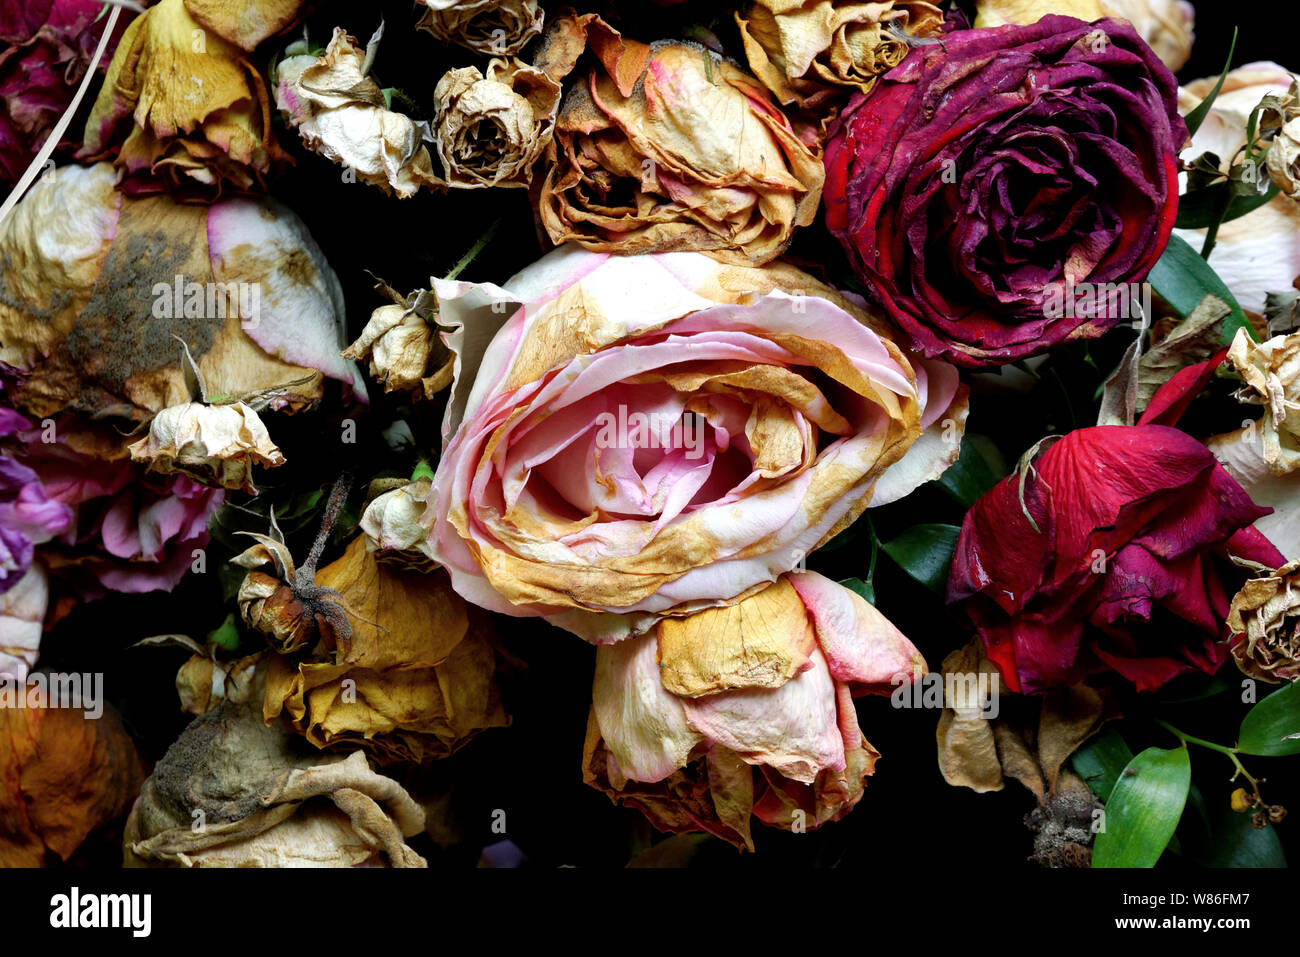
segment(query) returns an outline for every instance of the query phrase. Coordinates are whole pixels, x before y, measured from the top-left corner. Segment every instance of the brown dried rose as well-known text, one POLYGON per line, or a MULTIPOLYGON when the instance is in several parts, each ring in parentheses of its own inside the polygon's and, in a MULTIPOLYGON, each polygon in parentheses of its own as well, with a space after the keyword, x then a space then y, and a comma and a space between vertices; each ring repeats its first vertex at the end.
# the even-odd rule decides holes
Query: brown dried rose
POLYGON ((260 704, 265 681, 265 667, 256 669, 248 701, 225 700, 190 723, 155 767, 129 817, 123 842, 126 866, 251 867, 427 866, 403 839, 424 830, 424 811, 397 782, 373 771, 360 750, 347 755, 303 754, 298 736, 278 722, 268 725, 262 719, 260 704))
POLYGON ((427 8, 417 26, 427 31, 443 43, 454 43, 478 52, 501 56, 515 55, 542 30, 544 12, 536 0, 416 0, 420 5, 427 8))
POLYGON ((285 459, 254 410, 241 401, 222 405, 209 405, 199 401, 170 407, 161 411, 151 422, 148 434, 129 447, 132 460, 146 463, 152 471, 186 474, 203 484, 255 493, 256 489, 252 481, 252 466, 275 467, 283 464, 285 459))
POLYGON ((370 374, 389 392, 400 390, 410 392, 416 398, 430 397, 451 385, 454 373, 454 358, 437 333, 437 302, 431 291, 421 291, 404 298, 382 282, 379 287, 393 302, 374 311, 358 339, 340 354, 346 359, 368 361, 370 374))
POLYGON ((204 198, 219 195, 227 183, 240 191, 264 187, 272 168, 291 161, 272 136, 266 83, 237 44, 201 27, 187 9, 184 0, 162 0, 131 23, 118 47, 85 129, 83 157, 100 158, 120 144, 116 165, 127 173, 122 189, 132 192, 194 193, 204 198))
POLYGON ((552 140, 561 91, 560 84, 542 71, 515 60, 492 59, 485 75, 473 66, 450 71, 441 78, 434 92, 437 111, 437 143, 448 186, 467 188, 503 186, 526 187, 531 184, 533 167, 552 140))
POLYGON ((379 761, 423 763, 448 756, 480 731, 508 724, 496 683, 490 618, 477 609, 471 608, 451 590, 445 572, 430 576, 380 563, 367 548, 364 536, 356 538, 340 559, 318 572, 318 582, 338 593, 359 616, 350 640, 326 661, 297 662, 275 655, 269 665, 263 714, 268 723, 282 717, 317 748, 363 748, 379 761))
MULTIPOLYGON (((144 774, 138 753, 113 710, 107 708, 98 719, 87 718, 83 710, 47 707, 0 707, 0 867, 41 867, 54 858, 67 861, 91 832, 125 815, 140 789, 144 774)), ((19 693, 28 693, 28 688, 20 683, 19 693)))
POLYGON ((1226 621, 1232 635, 1232 654, 1240 670, 1250 677, 1272 683, 1300 680, 1300 560, 1295 560, 1275 570, 1259 565, 1249 564, 1257 576, 1247 581, 1232 600, 1226 621))
POLYGON ((275 102, 289 126, 297 129, 306 148, 352 170, 359 179, 400 198, 410 198, 422 188, 435 188, 443 185, 433 171, 431 158, 424 141, 428 133, 427 124, 415 122, 406 115, 389 109, 382 88, 365 73, 366 51, 342 29, 337 27, 323 56, 298 55, 286 58, 277 67, 275 77, 275 102))
POLYGON ((786 248, 795 228, 814 221, 824 178, 821 161, 805 146, 760 84, 733 64, 700 47, 670 40, 649 45, 627 40, 594 15, 559 18, 548 33, 536 64, 558 79, 571 71, 585 48, 590 47, 600 62, 579 76, 565 98, 557 124, 552 162, 540 194, 539 213, 543 227, 557 245, 573 240, 591 250, 624 254, 695 250, 735 264, 764 264, 786 248))
POLYGON ((938 34, 944 21, 943 11, 925 0, 885 0, 879 3, 856 0, 757 0, 736 15, 750 68, 781 104, 813 109, 844 90, 870 91, 877 77, 898 64, 909 51, 908 37, 928 38, 938 34))

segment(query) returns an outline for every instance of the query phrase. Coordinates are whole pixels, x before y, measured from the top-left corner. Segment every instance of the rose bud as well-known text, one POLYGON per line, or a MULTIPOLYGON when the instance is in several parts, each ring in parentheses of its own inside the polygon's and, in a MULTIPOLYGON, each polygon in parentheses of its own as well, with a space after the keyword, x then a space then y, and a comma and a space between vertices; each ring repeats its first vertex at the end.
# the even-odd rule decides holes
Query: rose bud
POLYGON ((488 65, 486 76, 474 66, 453 70, 442 76, 435 89, 437 146, 449 186, 456 187, 530 186, 533 167, 552 139, 562 86, 542 71, 516 61, 493 59, 488 65))
POLYGON ((389 562, 408 570, 428 572, 438 567, 429 543, 434 514, 429 501, 432 490, 432 479, 427 475, 378 495, 366 508, 361 518, 360 527, 365 534, 366 546, 382 562, 389 562))
MULTIPOLYGON (((1215 244, 1208 262, 1247 314, 1258 317, 1264 314, 1267 293, 1291 290, 1294 278, 1300 274, 1300 244, 1293 239, 1300 230, 1300 203, 1280 195, 1247 214, 1223 223, 1217 232, 1215 244)), ((1296 77, 1274 62, 1249 63, 1228 73, 1221 90, 1183 155, 1190 160, 1212 151, 1219 159, 1221 172, 1228 173, 1232 159, 1246 142, 1248 117, 1265 96, 1285 96, 1296 77)), ((1185 114, 1198 106, 1220 80, 1218 76, 1193 81, 1179 91, 1179 110, 1185 114)), ((1206 230, 1178 230, 1174 232, 1198 250, 1203 246, 1206 230)))
POLYGON ((1261 565, 1248 565, 1256 576, 1247 581, 1231 601, 1227 624, 1232 636, 1232 655, 1243 674, 1266 682, 1275 683, 1300 680, 1300 560, 1294 560, 1275 570, 1261 565))
POLYGON ((134 745, 114 710, 101 702, 103 714, 88 717, 87 708, 50 707, 36 700, 45 695, 24 683, 12 693, 27 695, 23 706, 0 706, 0 779, 6 783, 0 790, 0 868, 41 868, 57 861, 68 861, 91 833, 124 817, 138 793, 145 774, 134 745))
POLYGON ((542 225, 556 245, 572 240, 592 250, 631 254, 662 251, 702 250, 733 264, 762 264, 784 251, 796 227, 810 224, 816 215, 824 176, 818 158, 806 147, 757 81, 714 53, 687 43, 664 41, 650 46, 623 38, 596 17, 560 17, 550 30, 535 63, 557 79, 572 70, 585 44, 590 44, 600 63, 579 74, 566 95, 556 127, 554 157, 541 190, 539 212, 542 225))
POLYGON ((1194 11, 1192 4, 1186 0, 977 0, 975 26, 979 28, 1001 26, 1005 24, 1031 24, 1049 14, 1064 15, 1087 21, 1110 17, 1129 21, 1142 39, 1151 47, 1171 71, 1177 71, 1185 64, 1190 54, 1193 41, 1194 11))
MULTIPOLYGON (((99 0, 3 0, 0 4, 0 92, 6 107, 0 114, 0 181, 11 186, 23 175, 68 107, 90 64, 105 24, 95 24, 104 6, 99 0)), ((126 25, 125 18, 116 26, 97 71, 103 73, 126 25)), ((80 144, 65 138, 58 150, 75 150, 80 144)))
POLYGON ((458 378, 449 399, 443 434, 449 439, 435 474, 435 522, 429 544, 462 596, 490 610, 517 616, 541 616, 590 640, 609 641, 647 630, 659 616, 733 603, 768 585, 873 505, 895 500, 938 475, 957 457, 967 397, 951 365, 913 361, 890 340, 886 328, 860 304, 790 266, 730 267, 697 252, 619 257, 569 247, 552 253, 501 287, 436 280, 441 320, 458 355, 458 378))
POLYGON ((320 570, 317 583, 337 593, 359 618, 347 643, 325 661, 296 661, 276 654, 269 661, 263 712, 268 723, 281 717, 318 749, 363 749, 381 763, 424 763, 450 755, 482 730, 508 724, 496 682, 490 617, 477 609, 468 609, 442 574, 431 577, 383 563, 367 547, 365 537, 357 537, 339 560, 320 570))
POLYGON ((450 352, 437 336, 437 307, 433 295, 425 290, 404 298, 381 282, 379 287, 394 303, 374 310, 358 339, 340 354, 346 359, 368 362, 370 374, 389 392, 400 390, 410 392, 415 398, 429 398, 450 385, 453 377, 453 360, 450 352))
POLYGON ((127 820, 123 842, 126 867, 332 867, 365 866, 424 867, 426 863, 403 839, 423 831, 425 813, 397 781, 373 771, 360 750, 344 756, 304 752, 299 737, 279 722, 265 723, 261 711, 265 666, 256 669, 249 695, 228 699, 193 720, 155 766, 127 820))
POLYGON ((297 129, 306 148, 350 169, 359 179, 400 198, 410 198, 422 188, 441 186, 424 140, 428 135, 428 126, 387 108, 383 89, 364 72, 366 53, 343 29, 337 27, 323 57, 304 55, 288 57, 277 66, 275 77, 275 104, 290 127, 297 129))
POLYGON ((206 199, 219 196, 223 189, 262 189, 272 169, 290 161, 274 138, 269 123, 269 101, 265 82, 237 45, 201 27, 187 10, 184 0, 160 0, 132 22, 120 42, 85 128, 83 158, 99 159, 118 149, 116 165, 126 173, 122 188, 132 194, 164 191, 206 199))
POLYGON ((813 572, 791 574, 733 606, 662 621, 654 633, 599 647, 584 760, 584 779, 619 803, 639 808, 658 829, 673 832, 705 830, 739 847, 753 850, 750 815, 769 826, 814 828, 845 816, 860 799, 879 755, 861 734, 851 697, 867 693, 890 694, 896 685, 925 673, 925 662, 909 641, 861 596, 813 572))
POLYGON ((1196 670, 1213 674, 1228 656, 1223 623, 1229 607, 1224 576, 1229 555, 1276 566, 1286 561, 1251 524, 1270 510, 1257 506, 1203 445, 1179 430, 1159 425, 1085 427, 1060 438, 978 500, 966 515, 956 547, 948 585, 948 602, 961 604, 983 639, 987 653, 1012 692, 1034 693, 1078 681, 1090 674, 1113 670, 1143 690, 1155 690, 1177 675, 1196 670))
POLYGON ((1176 81, 1128 24, 1110 19, 1093 24, 1051 15, 1031 25, 951 32, 940 44, 918 47, 868 94, 853 99, 831 129, 826 155, 826 219, 864 284, 920 351, 971 367, 990 367, 1036 355, 1065 340, 1096 337, 1122 320, 1124 308, 1062 308, 1066 293, 1077 284, 1131 284, 1143 280, 1167 245, 1178 207, 1177 154, 1187 135, 1176 109, 1176 81))
POLYGON ((793 4, 785 0, 757 0, 736 15, 750 68, 782 105, 814 109, 829 98, 851 89, 868 93, 878 77, 902 61, 909 50, 908 37, 927 38, 939 34, 944 21, 943 11, 925 0, 888 0, 882 3, 861 3, 848 0, 817 0, 811 3, 793 4))
POLYGON ((417 25, 444 43, 454 43, 477 52, 498 56, 514 56, 533 38, 542 32, 544 12, 536 0, 417 0, 417 4, 427 8, 417 25))
POLYGON ((203 484, 256 493, 251 477, 253 464, 274 468, 284 463, 284 457, 272 441, 256 412, 242 402, 223 405, 208 405, 202 402, 190 402, 162 410, 151 422, 147 436, 129 446, 132 460, 146 463, 151 471, 186 474, 203 484))
POLYGON ((248 52, 252 51, 265 40, 288 29, 298 17, 299 11, 305 0, 184 0, 185 9, 197 23, 248 52))
POLYGON ((187 344, 213 396, 277 392, 276 407, 301 408, 318 403, 324 393, 322 376, 340 381, 365 400, 360 372, 338 355, 344 341, 344 303, 338 280, 299 218, 270 199, 226 199, 210 206, 178 204, 163 196, 132 200, 115 191, 113 168, 103 163, 91 168, 67 167, 41 179, 0 225, 0 260, 25 265, 0 274, 0 356, 23 375, 7 392, 11 405, 38 420, 68 412, 85 421, 109 422, 126 434, 169 407, 192 400, 177 339, 187 344))

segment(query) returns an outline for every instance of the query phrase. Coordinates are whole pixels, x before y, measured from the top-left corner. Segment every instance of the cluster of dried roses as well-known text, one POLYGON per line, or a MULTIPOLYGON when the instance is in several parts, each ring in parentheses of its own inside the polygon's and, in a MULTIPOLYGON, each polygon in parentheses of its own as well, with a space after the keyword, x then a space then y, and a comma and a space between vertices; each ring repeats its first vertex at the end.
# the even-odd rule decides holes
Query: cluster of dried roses
MULTIPOLYGON (((371 76, 384 28, 365 45, 338 26, 323 51, 288 36, 302 17, 299 0, 159 0, 110 38, 111 59, 95 62, 97 1, 0 2, 1 175, 12 183, 36 156, 88 70, 105 70, 82 140, 56 144, 79 161, 45 173, 0 224, 0 672, 22 679, 37 662, 42 630, 73 600, 175 587, 207 540, 207 521, 229 496, 254 494, 253 471, 285 462, 258 412, 367 401, 357 359, 384 390, 446 402, 437 470, 370 489, 359 534, 334 563, 316 568, 346 487, 335 488, 315 548, 296 559, 274 527, 240 556, 239 615, 269 649, 230 664, 196 644, 176 683, 195 719, 147 780, 116 722, 88 726, 60 711, 0 712, 6 779, 41 781, 0 795, 0 861, 66 857, 91 828, 126 811, 128 862, 189 864, 424 863, 404 840, 424 827, 424 810, 383 767, 441 759, 479 731, 508 723, 495 683, 491 613, 539 617, 598 646, 583 778, 668 831, 703 830, 752 849, 751 823, 814 828, 853 809, 879 756, 860 731, 853 696, 888 692, 926 670, 918 650, 859 593, 802 568, 802 560, 872 507, 901 499, 956 461, 969 398, 957 368, 990 369, 1114 327, 1118 316, 1055 314, 1045 304, 1055 286, 1140 282, 1162 253, 1173 230, 1184 111, 1200 100, 1171 77, 1191 47, 1189 7, 1159 0, 1078 0, 1064 18, 1028 2, 984 2, 974 28, 924 0, 755 0, 734 17, 750 71, 697 42, 633 40, 594 13, 546 16, 535 0, 423 0, 419 29, 489 58, 438 80, 430 119, 371 76), (378 308, 349 347, 339 282, 301 221, 265 191, 289 158, 274 135, 273 111, 314 152, 399 199, 427 190, 509 187, 525 190, 555 251, 500 286, 447 279, 378 308), (821 209, 869 297, 840 292, 778 258, 821 209), (47 827, 51 790, 72 779, 99 782, 80 789, 74 827, 47 827), (673 430, 610 437, 630 411, 673 430)), ((1224 355, 1205 348, 1195 364, 1143 364, 1143 420, 1071 432, 979 501, 965 519, 949 586, 983 639, 945 664, 996 670, 1010 692, 1046 693, 1110 669, 1148 690, 1191 668, 1212 672, 1229 657, 1267 682, 1300 677, 1300 541, 1288 505, 1300 480, 1300 335, 1256 343, 1242 333, 1227 354, 1247 400, 1267 406, 1261 425, 1201 443, 1171 425, 1224 355), (1229 554, 1257 572, 1229 605, 1229 554)), ((1244 116, 1266 91, 1282 103, 1267 166, 1283 193, 1221 231, 1214 267, 1251 313, 1299 274, 1300 121, 1289 74, 1260 63, 1235 73, 1193 146, 1230 157, 1246 135, 1244 116)), ((940 763, 953 782, 1000 787, 994 731, 962 711, 940 726, 940 763)))

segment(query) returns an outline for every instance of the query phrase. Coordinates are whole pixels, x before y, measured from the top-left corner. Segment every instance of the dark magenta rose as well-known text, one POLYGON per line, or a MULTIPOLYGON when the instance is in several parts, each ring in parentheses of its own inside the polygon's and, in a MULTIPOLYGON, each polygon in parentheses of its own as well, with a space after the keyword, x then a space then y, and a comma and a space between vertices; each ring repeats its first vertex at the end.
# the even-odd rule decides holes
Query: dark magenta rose
POLYGON ((1241 575, 1227 558, 1230 554, 1276 567, 1286 559, 1251 524, 1272 510, 1257 506, 1203 445, 1182 431, 1162 425, 1088 427, 1068 434, 1039 453, 1025 476, 1022 505, 1019 477, 1013 473, 976 502, 963 521, 948 582, 948 602, 959 602, 981 634, 987 653, 1012 691, 1037 692, 1111 669, 1147 691, 1193 669, 1213 674, 1228 655, 1228 635, 1224 620, 1241 575))
POLYGON ((1144 279, 1168 243, 1177 210, 1177 157, 1188 133, 1177 111, 1177 81, 1126 21, 1107 19, 1092 24, 1055 14, 1030 25, 959 31, 914 50, 868 94, 856 96, 832 128, 826 151, 826 220, 872 295, 923 353, 974 368, 994 366, 1037 354, 1066 339, 1098 336, 1120 320, 1139 318, 1122 296, 1144 279))
MULTIPOLYGON (((95 22, 104 6, 101 0, 0 0, 0 94, 5 104, 0 113, 0 181, 11 185, 21 177, 70 103, 92 59, 107 18, 95 22)), ((111 40, 98 69, 103 73, 110 62, 115 44, 111 40)), ((120 17, 115 33, 118 40, 131 16, 120 17)), ((78 144, 69 142, 63 148, 75 149, 78 144)))

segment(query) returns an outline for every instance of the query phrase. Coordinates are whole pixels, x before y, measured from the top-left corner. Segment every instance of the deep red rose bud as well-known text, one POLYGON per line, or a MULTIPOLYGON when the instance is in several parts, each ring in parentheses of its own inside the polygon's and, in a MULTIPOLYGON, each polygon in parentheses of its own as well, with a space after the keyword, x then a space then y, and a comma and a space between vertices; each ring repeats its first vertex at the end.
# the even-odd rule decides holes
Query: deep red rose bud
POLYGON ((1168 242, 1177 209, 1177 154, 1188 135, 1177 109, 1177 80, 1126 21, 1105 19, 1092 24, 1054 14, 1029 25, 958 31, 914 50, 868 94, 855 97, 832 129, 826 151, 825 219, 873 296, 922 352, 969 367, 990 367, 1037 354, 1066 339, 1098 336, 1129 314, 1128 284, 1143 281, 1168 242))
POLYGON ((1282 555, 1250 525, 1272 510, 1257 506, 1200 442, 1177 429, 1158 425, 1092 427, 1070 433, 1038 455, 1024 477, 1022 500, 1019 474, 1008 477, 979 499, 967 514, 957 543, 948 585, 948 602, 961 602, 984 640, 988 655, 1013 691, 1036 692, 1112 668, 1145 691, 1191 669, 1213 674, 1229 654, 1224 620, 1235 583, 1226 588, 1220 577, 1229 553, 1274 567, 1282 555))

